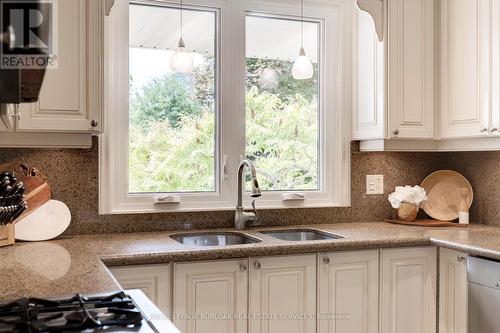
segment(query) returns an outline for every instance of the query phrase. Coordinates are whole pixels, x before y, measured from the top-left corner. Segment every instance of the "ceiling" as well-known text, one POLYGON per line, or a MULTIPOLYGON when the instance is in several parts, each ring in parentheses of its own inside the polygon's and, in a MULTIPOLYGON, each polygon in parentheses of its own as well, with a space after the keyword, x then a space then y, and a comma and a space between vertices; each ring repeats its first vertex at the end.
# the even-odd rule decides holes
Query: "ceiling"
MULTIPOLYGON (((301 25, 300 21, 296 21, 257 16, 248 16, 246 25, 247 51, 247 57, 253 57, 286 60, 293 60, 297 57, 300 46, 300 37, 301 25)), ((176 48, 180 33, 180 10, 175 8, 143 5, 130 5, 130 46, 136 48, 142 48, 172 50, 176 48)), ((183 38, 188 49, 192 51, 213 56, 215 48, 216 12, 190 10, 183 10, 183 38)), ((314 63, 318 61, 318 34, 319 24, 305 21, 304 28, 304 46, 308 55, 314 63)))

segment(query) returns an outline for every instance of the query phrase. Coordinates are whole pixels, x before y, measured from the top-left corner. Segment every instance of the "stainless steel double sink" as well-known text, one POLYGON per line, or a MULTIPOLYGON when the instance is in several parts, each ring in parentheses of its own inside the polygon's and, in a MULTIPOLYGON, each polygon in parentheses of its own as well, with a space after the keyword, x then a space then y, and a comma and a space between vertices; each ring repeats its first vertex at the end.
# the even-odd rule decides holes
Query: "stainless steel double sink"
MULTIPOLYGON (((240 245, 260 243, 262 240, 237 232, 204 232, 202 233, 187 233, 172 235, 171 238, 180 243, 186 245, 206 247, 209 246, 221 246, 240 245)), ((328 233, 313 229, 281 229, 277 230, 270 230, 260 231, 258 232, 276 239, 293 242, 304 241, 311 241, 332 240, 346 238, 343 236, 331 233, 328 233)))

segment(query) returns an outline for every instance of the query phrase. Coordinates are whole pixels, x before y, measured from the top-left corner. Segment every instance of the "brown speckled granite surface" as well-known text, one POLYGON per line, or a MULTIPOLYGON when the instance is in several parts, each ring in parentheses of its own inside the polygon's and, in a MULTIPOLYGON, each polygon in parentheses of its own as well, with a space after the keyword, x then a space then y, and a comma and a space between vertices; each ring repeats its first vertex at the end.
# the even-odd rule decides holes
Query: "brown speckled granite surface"
MULTIPOLYGON (((14 161, 22 161, 40 167, 47 177, 53 191, 53 198, 65 202, 72 212, 72 223, 64 235, 158 231, 180 229, 184 223, 191 223, 194 228, 217 228, 232 227, 234 214, 232 211, 212 212, 153 214, 98 216, 98 152, 96 139, 94 144, 91 150, 70 149, 58 150, 24 149, 0 149, 0 164, 14 161)), ((266 225, 271 226, 362 221, 380 221, 394 213, 387 200, 387 195, 394 190, 395 185, 420 183, 426 175, 442 167, 443 161, 440 154, 432 153, 357 153, 357 145, 353 144, 352 163, 352 207, 342 208, 328 208, 273 210, 259 211, 259 218, 266 225), (384 195, 366 196, 365 191, 365 178, 366 174, 383 174, 385 178, 384 195)))
POLYGON ((469 180, 474 190, 474 201, 470 211, 472 220, 477 223, 500 226, 500 151, 494 152, 461 152, 447 153, 443 154, 444 167, 460 172, 469 180))
POLYGON ((314 225, 319 230, 341 234, 347 238, 329 241, 290 242, 280 241, 258 233, 258 229, 245 231, 248 235, 259 238, 263 241, 257 244, 222 247, 201 248, 181 245, 170 238, 170 232, 91 235, 69 237, 48 242, 34 243, 19 243, 13 246, 0 249, 0 301, 29 295, 42 297, 70 295, 77 292, 86 293, 109 292, 119 288, 107 269, 104 263, 110 266, 167 263, 175 261, 182 261, 248 257, 253 256, 275 255, 378 248, 437 245, 451 248, 479 255, 500 259, 500 228, 487 226, 471 226, 467 229, 457 228, 432 228, 402 226, 383 223, 341 223, 314 225))

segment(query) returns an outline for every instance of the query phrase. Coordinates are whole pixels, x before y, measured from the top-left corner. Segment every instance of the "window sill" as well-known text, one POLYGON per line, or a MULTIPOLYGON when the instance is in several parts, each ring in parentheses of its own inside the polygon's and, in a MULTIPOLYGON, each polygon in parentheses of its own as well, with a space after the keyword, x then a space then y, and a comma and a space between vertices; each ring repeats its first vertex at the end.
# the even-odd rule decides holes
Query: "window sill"
MULTIPOLYGON (((130 205, 119 207, 108 212, 100 210, 101 216, 110 214, 114 215, 131 214, 148 214, 171 213, 183 213, 202 212, 225 211, 234 211, 236 207, 236 202, 232 205, 208 206, 202 205, 198 205, 198 207, 180 206, 156 205, 152 204, 146 205, 130 205)), ((322 208, 349 207, 331 203, 311 202, 304 202, 286 203, 278 204, 265 204, 259 205, 259 202, 257 198, 256 205, 257 210, 276 210, 310 208, 322 208)), ((250 202, 244 202, 244 207, 250 209, 252 208, 250 202)))

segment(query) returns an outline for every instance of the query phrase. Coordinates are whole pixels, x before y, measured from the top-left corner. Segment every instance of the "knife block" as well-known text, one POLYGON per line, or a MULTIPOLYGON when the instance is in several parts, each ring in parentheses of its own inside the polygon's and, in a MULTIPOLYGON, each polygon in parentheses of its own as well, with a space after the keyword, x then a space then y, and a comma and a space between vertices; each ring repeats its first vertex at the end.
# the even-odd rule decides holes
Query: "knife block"
POLYGON ((15 243, 15 228, 14 224, 8 224, 10 225, 0 226, 0 247, 2 247, 12 245, 15 243))
POLYGON ((27 216, 31 213, 50 200, 51 200, 51 188, 45 180, 40 177, 32 176, 27 176, 19 179, 24 183, 26 190, 26 201, 28 205, 28 209, 15 221, 18 221, 27 216))

